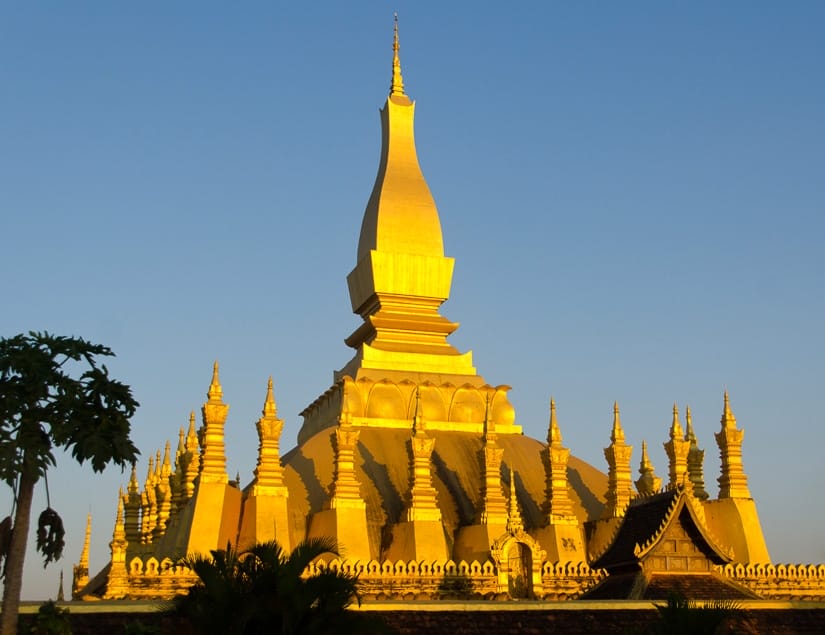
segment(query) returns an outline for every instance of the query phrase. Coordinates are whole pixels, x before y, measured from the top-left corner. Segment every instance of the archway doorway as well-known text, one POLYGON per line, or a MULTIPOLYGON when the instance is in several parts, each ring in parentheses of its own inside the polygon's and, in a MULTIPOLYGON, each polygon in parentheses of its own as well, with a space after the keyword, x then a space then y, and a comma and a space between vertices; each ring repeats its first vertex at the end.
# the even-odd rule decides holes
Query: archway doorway
POLYGON ((508 554, 508 591, 511 598, 528 598, 532 597, 532 554, 530 548, 526 545, 520 542, 514 542, 510 547, 508 554))

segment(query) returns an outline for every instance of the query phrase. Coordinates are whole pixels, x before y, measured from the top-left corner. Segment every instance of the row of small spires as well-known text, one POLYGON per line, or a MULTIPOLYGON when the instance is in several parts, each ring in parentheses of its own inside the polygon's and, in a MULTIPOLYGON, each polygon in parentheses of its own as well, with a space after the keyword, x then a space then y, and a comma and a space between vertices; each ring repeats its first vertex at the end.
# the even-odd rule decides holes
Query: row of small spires
MULTIPOLYGON (((679 418, 678 406, 674 403, 672 421, 669 431, 669 440, 663 445, 669 460, 669 487, 685 485, 694 497, 700 500, 707 500, 710 496, 705 489, 703 472, 704 450, 700 449, 693 426, 690 406, 686 407, 686 430, 682 428, 679 418)), ((720 451, 721 465, 719 498, 750 498, 746 476, 742 468, 741 445, 744 432, 736 427, 736 420, 730 407, 729 394, 725 390, 721 429, 715 436, 720 451)), ((630 463, 632 447, 625 443, 625 434, 621 424, 618 404, 614 401, 614 415, 610 446, 603 451, 609 466, 608 479, 607 503, 604 515, 608 517, 622 515, 633 494, 630 463)), ((647 443, 643 439, 639 472, 640 478, 635 481, 636 489, 639 495, 649 495, 661 490, 662 479, 657 477, 648 454, 647 443)), ((560 446, 561 435, 555 422, 555 403, 551 400, 551 419, 547 440, 549 446, 560 446)))
MULTIPOLYGON (((190 415, 188 434, 181 427, 173 470, 168 441, 162 457, 159 450, 154 460, 150 457, 146 483, 141 493, 134 465, 126 494, 120 493, 124 508, 127 540, 147 544, 164 534, 171 517, 179 511, 194 492, 195 480, 202 470, 202 457, 208 450, 205 441, 206 420, 200 431, 195 430, 194 410, 190 415)), ((701 500, 707 499, 702 471, 704 452, 698 446, 689 407, 686 413, 687 430, 683 432, 678 416, 678 407, 674 404, 669 440, 664 446, 670 460, 670 485, 689 481, 694 496, 701 500)), ((621 516, 633 494, 630 465, 631 446, 625 444, 625 435, 621 425, 618 404, 614 402, 614 417, 610 446, 604 450, 609 465, 606 516, 621 516)), ((748 497, 746 478, 741 470, 741 431, 736 429, 736 421, 730 409, 729 396, 725 390, 721 432, 716 435, 722 457, 722 474, 720 478, 720 498, 731 496, 748 497), (740 460, 729 460, 737 453, 740 460), (738 486, 731 492, 730 483, 738 486)), ((255 473, 256 484, 283 485, 278 444, 283 421, 277 419, 277 411, 270 376, 261 420, 257 423, 260 440, 258 463, 255 473)), ((555 401, 551 398, 546 463, 548 470, 547 508, 551 514, 567 516, 573 513, 566 490, 552 485, 553 473, 566 478, 566 466, 569 450, 561 446, 562 437, 557 420, 555 401)), ((635 483, 638 494, 648 494, 660 490, 662 480, 656 476, 647 451, 647 443, 643 441, 639 472, 641 476, 635 483)), ((206 406, 223 402, 218 363, 215 363, 206 406)), ((416 412, 414 434, 424 431, 416 412)), ((348 417, 342 416, 342 423, 349 424, 348 417)), ((239 474, 233 484, 239 485, 239 474)))
MULTIPOLYGON (((208 453, 205 430, 209 423, 205 417, 204 426, 196 432, 194 410, 190 415, 188 433, 181 428, 173 467, 168 441, 162 457, 160 451, 150 459, 146 482, 141 492, 134 465, 126 493, 119 492, 119 505, 123 510, 126 540, 131 543, 150 544, 164 534, 169 523, 195 491, 195 479, 203 472, 204 455, 208 453)), ((674 405, 670 439, 665 445, 670 461, 671 484, 690 483, 693 496, 702 500, 707 499, 702 476, 703 451, 698 448, 689 409, 687 413, 687 430, 684 434, 678 419, 678 408, 674 405)), ((630 475, 630 454, 633 448, 624 443, 625 435, 621 425, 618 404, 614 404, 614 417, 610 447, 604 450, 609 465, 606 516, 622 516, 633 494, 630 475)), ((255 483, 278 486, 284 484, 278 446, 283 422, 278 419, 271 377, 261 417, 258 423, 260 443, 255 483)), ((741 430, 737 430, 726 390, 721 432, 716 435, 722 456, 721 498, 729 496, 748 497, 746 478, 741 471, 741 430), (738 453, 740 460, 729 460, 738 453), (731 491, 731 483, 739 486, 731 491)), ((551 399, 545 466, 547 470, 547 499, 545 507, 550 515, 571 516, 572 510, 566 488, 554 484, 554 474, 566 480, 566 466, 569 451, 561 445, 562 437, 557 421, 555 401, 551 399)), ((659 490, 662 481, 655 474, 647 453, 647 444, 643 441, 640 477, 635 484, 639 494, 649 494, 659 490)), ((208 405, 222 404, 222 389, 219 379, 219 367, 216 361, 204 411, 208 405)), ((512 508, 513 493, 506 515, 519 525, 518 508, 512 508)), ((485 504, 491 496, 500 500, 499 510, 504 512, 504 499, 485 491, 485 504)), ((423 434, 423 426, 416 425, 413 434, 423 434)), ((486 434, 485 443, 494 438, 496 434, 486 434)), ((516 480, 511 473, 511 490, 516 480)), ((500 456, 494 467, 500 466, 500 456)))

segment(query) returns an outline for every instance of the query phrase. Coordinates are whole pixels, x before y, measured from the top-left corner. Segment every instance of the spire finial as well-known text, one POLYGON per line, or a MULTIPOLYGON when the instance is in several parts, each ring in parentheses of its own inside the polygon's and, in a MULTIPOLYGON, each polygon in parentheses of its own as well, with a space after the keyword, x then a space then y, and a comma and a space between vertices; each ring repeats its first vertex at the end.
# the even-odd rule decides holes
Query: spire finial
POLYGON ((550 418, 548 436, 548 445, 562 442, 562 436, 557 422, 556 405, 553 397, 551 395, 550 406, 550 418))
POLYGON ((736 428, 736 419, 732 412, 730 405, 729 396, 727 389, 725 389, 724 394, 724 400, 723 415, 721 421, 723 428, 727 428, 729 427, 736 428))
POLYGON ((510 497, 508 503, 508 508, 507 531, 512 534, 520 533, 523 529, 523 521, 520 512, 516 490, 516 473, 511 464, 510 469, 510 497))
MULTIPOLYGON (((82 549, 80 557, 79 565, 88 569, 89 562, 91 527, 92 517, 89 511, 87 518, 84 543, 82 549)), ((118 498, 122 499, 122 492, 118 498)), ((120 504, 122 504, 121 500, 120 504)))
POLYGON ((648 455, 647 445, 645 440, 643 440, 642 444, 640 471, 642 474, 644 470, 653 469, 648 455))
POLYGON ((674 401, 673 410, 673 414, 672 423, 670 431, 670 438, 682 440, 684 435, 679 421, 678 408, 677 404, 674 401))
POLYGON ((270 376, 268 380, 267 391, 265 402, 262 413, 265 417, 273 417, 277 415, 277 410, 274 398, 273 385, 272 377, 270 376))
POLYGON ((692 417, 691 410, 688 404, 685 411, 686 426, 685 433, 685 440, 690 441, 692 445, 696 445, 697 441, 696 435, 692 425, 692 417))
POLYGON ((213 372, 210 386, 207 395, 210 402, 222 401, 222 389, 219 378, 219 364, 216 359, 213 366, 213 372))
POLYGON ((617 401, 614 401, 613 413, 614 413, 612 433, 611 434, 611 441, 615 443, 623 442, 625 438, 624 432, 621 425, 619 407, 617 401))
POLYGON ((398 17, 397 11, 394 15, 393 57, 393 72, 390 90, 390 96, 405 96, 399 54, 398 17))

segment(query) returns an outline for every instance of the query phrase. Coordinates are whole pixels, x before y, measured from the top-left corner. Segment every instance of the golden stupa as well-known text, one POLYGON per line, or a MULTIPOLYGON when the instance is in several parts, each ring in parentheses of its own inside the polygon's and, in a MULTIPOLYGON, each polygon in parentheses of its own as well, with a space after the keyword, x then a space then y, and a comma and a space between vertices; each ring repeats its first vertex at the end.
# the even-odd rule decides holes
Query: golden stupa
POLYGON ((193 584, 192 574, 178 563, 187 554, 277 539, 288 550, 307 537, 335 537, 342 558, 317 564, 359 572, 364 596, 416 598, 463 597, 510 598, 641 597, 665 580, 709 580, 735 597, 822 597, 825 593, 825 568, 772 566, 743 468, 741 452, 742 437, 725 393, 721 429, 716 435, 721 457, 720 496, 712 501, 704 488, 703 460, 688 412, 684 431, 675 406, 666 449, 670 462, 666 487, 654 473, 643 444, 639 480, 632 481, 631 456, 616 404, 605 474, 571 455, 563 444, 555 404, 551 399, 546 443, 523 435, 504 385, 490 386, 473 366, 472 353, 457 351, 446 339, 459 327, 438 312, 450 293, 454 259, 445 256, 438 210, 417 161, 413 130, 415 104, 404 92, 396 21, 389 97, 381 111, 382 147, 377 179, 363 215, 355 267, 347 278, 352 308, 364 321, 346 340, 355 356, 334 374, 334 384, 304 410, 296 448, 281 456, 282 419, 278 419, 271 378, 257 428, 260 448, 252 482, 243 487, 227 475, 223 433, 229 406, 224 402, 217 362, 197 430, 194 411, 173 455, 170 445, 150 459, 143 487, 134 470, 125 492, 120 492, 109 566, 90 580, 88 568, 88 539, 75 571, 73 589, 75 598, 167 598, 193 584))

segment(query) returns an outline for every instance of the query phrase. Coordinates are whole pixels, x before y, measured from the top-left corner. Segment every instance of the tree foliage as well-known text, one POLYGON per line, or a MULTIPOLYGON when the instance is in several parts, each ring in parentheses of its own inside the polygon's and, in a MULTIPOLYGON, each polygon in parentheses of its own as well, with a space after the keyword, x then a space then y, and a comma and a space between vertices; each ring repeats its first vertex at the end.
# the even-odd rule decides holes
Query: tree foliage
POLYGON ((665 604, 655 604, 660 618, 653 626, 651 632, 655 634, 670 635, 713 635, 718 633, 729 632, 728 627, 738 621, 740 627, 745 620, 745 616, 738 603, 734 600, 715 600, 701 603, 689 599, 678 593, 672 593, 665 604))
MULTIPOLYGON (((123 467, 137 460, 138 451, 130 439, 130 420, 138 406, 128 386, 111 378, 105 364, 98 365, 98 358, 114 356, 110 348, 75 337, 54 336, 48 333, 29 332, 0 340, 0 478, 13 489, 15 505, 14 518, 0 522, 0 559, 5 555, 3 603, 0 630, 3 635, 15 634, 22 581, 22 574, 34 486, 55 463, 54 449, 66 449, 81 465, 88 461, 97 473, 112 463, 123 467)), ((38 546, 47 563, 60 557, 63 544, 62 520, 50 507, 39 517, 38 546)))
POLYGON ((347 609, 354 601, 360 603, 357 592, 357 576, 339 571, 328 569, 311 576, 304 575, 307 565, 325 553, 335 553, 335 542, 325 539, 311 539, 301 543, 289 554, 276 542, 259 543, 241 554, 229 545, 225 550, 212 550, 209 556, 190 556, 183 561, 199 577, 199 582, 190 589, 187 595, 176 598, 175 607, 178 613, 187 618, 196 631, 204 635, 256 635, 260 633, 303 634, 317 634, 374 633, 389 632, 381 622, 347 609))
POLYGON ((95 471, 101 472, 110 462, 123 467, 137 459, 138 451, 129 438, 130 420, 138 406, 128 386, 111 378, 104 363, 98 366, 96 358, 114 356, 110 348, 75 337, 56 336, 45 333, 32 332, 0 340, 0 478, 13 488, 22 472, 35 473, 37 478, 44 476, 48 468, 55 465, 54 447, 67 449, 80 464, 89 461, 95 471), (82 370, 78 377, 72 376, 72 370, 82 370))

